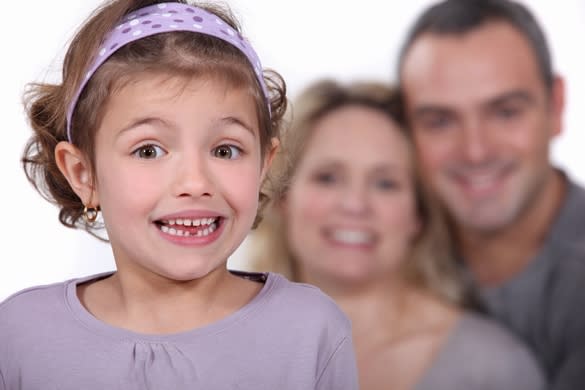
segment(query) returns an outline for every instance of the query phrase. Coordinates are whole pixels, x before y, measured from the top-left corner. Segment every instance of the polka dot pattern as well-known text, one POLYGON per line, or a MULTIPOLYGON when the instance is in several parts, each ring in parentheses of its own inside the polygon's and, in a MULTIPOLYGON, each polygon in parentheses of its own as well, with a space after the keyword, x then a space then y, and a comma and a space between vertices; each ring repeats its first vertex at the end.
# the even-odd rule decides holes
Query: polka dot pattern
POLYGON ((87 72, 85 77, 69 107, 67 115, 67 129, 69 141, 71 140, 70 127, 71 119, 78 99, 87 82, 99 67, 115 52, 122 47, 132 42, 145 37, 169 31, 184 31, 198 33, 213 36, 227 42, 236 47, 247 57, 254 70, 266 97, 268 97, 267 88, 262 73, 262 68, 259 58, 247 40, 237 31, 232 28, 215 15, 197 7, 179 3, 161 3, 140 9, 124 17, 121 23, 112 30, 98 50, 97 56, 87 72))

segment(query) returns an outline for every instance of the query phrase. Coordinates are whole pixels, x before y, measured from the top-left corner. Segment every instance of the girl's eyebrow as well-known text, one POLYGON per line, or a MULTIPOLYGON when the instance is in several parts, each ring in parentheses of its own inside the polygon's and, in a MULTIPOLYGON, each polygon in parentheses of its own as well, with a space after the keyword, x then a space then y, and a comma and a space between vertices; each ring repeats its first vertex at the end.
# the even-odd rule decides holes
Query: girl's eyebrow
POLYGON ((222 122, 229 125, 232 124, 242 127, 248 131, 255 137, 257 135, 253 127, 245 121, 240 118, 233 116, 229 116, 221 118, 220 122, 222 122))
MULTIPOLYGON (((164 120, 160 118, 156 117, 139 117, 130 121, 130 123, 121 128, 118 132, 117 137, 129 131, 134 129, 139 126, 144 125, 163 125, 158 127, 168 128, 173 126, 164 120)), ((239 127, 243 128, 249 132, 252 136, 256 137, 257 135, 253 127, 243 120, 239 118, 232 116, 222 117, 219 121, 219 125, 235 125, 239 127)))
POLYGON ((168 124, 163 120, 159 118, 153 117, 145 117, 141 118, 133 119, 129 124, 124 126, 118 132, 117 137, 139 126, 144 125, 148 125, 161 124, 165 127, 168 127, 168 124))

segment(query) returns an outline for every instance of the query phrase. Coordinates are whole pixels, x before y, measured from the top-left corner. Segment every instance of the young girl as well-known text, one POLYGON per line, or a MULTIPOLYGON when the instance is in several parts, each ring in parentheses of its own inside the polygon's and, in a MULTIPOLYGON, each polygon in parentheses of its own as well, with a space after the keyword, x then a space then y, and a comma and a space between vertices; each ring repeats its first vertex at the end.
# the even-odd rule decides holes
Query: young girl
POLYGON ((29 91, 27 109, 34 132, 22 159, 28 177, 38 190, 59 206, 61 223, 94 232, 100 212, 118 265, 116 272, 32 288, 16 294, 0 304, 0 389, 312 389, 358 389, 349 322, 330 299, 313 287, 291 283, 277 274, 230 273, 225 262, 243 240, 254 223, 259 203, 259 189, 278 144, 278 130, 286 105, 284 84, 278 74, 264 76, 257 56, 230 15, 217 7, 190 5, 184 2, 168 2, 120 0, 107 3, 88 20, 73 40, 65 58, 62 85, 34 84, 29 91))
POLYGON ((330 295, 348 315, 352 323, 361 390, 398 389, 437 390, 536 390, 545 389, 538 365, 525 347, 505 330, 488 320, 463 308, 463 290, 456 273, 444 219, 432 199, 426 193, 416 172, 414 149, 407 132, 399 124, 400 115, 397 94, 389 87, 376 83, 360 83, 347 86, 325 79, 310 86, 296 100, 292 125, 283 140, 283 148, 273 166, 282 173, 282 183, 276 181, 274 205, 251 239, 255 266, 259 269, 278 270, 294 280, 312 283, 330 295))

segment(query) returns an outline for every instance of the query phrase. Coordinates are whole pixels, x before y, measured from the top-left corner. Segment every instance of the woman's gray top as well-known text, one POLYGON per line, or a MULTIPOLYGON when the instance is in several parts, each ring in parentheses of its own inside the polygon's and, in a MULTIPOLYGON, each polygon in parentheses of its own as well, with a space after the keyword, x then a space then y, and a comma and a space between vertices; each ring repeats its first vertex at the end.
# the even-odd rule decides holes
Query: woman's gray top
POLYGON ((542 390, 546 389, 544 377, 538 364, 527 348, 506 330, 499 325, 476 314, 465 313, 451 332, 443 348, 439 351, 432 364, 417 385, 415 390, 542 390))

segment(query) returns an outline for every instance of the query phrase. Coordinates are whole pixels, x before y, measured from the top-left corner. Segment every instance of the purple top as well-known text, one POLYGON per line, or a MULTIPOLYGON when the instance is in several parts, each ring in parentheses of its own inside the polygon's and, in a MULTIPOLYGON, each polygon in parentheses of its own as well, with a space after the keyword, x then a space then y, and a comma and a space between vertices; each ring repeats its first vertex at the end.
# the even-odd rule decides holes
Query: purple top
POLYGON ((317 389, 358 390, 357 375, 349 321, 329 298, 314 287, 290 282, 280 275, 269 273, 261 291, 249 304, 225 318, 210 325, 182 333, 167 335, 145 335, 111 326, 97 319, 84 308, 75 293, 78 283, 107 276, 98 275, 51 285, 31 288, 18 293, 0 304, 0 390, 29 390, 178 389, 231 389, 302 390, 317 389))

